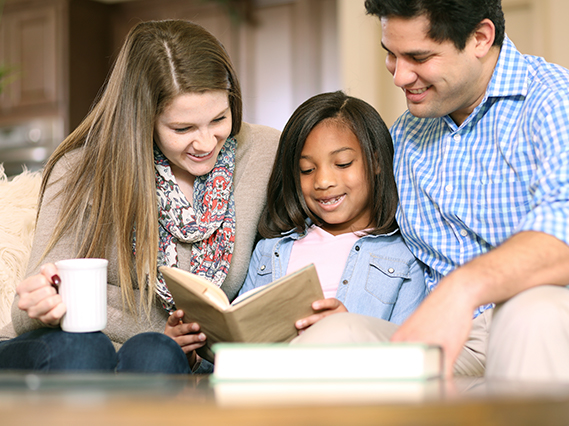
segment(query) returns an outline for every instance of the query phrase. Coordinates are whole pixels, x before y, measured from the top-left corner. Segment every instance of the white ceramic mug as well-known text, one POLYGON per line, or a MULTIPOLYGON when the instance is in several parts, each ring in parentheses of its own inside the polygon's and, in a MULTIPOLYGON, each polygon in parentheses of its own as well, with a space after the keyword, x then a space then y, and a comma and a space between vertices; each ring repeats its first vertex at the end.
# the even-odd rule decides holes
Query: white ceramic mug
POLYGON ((88 332, 101 331, 106 327, 107 319, 107 267, 108 263, 107 259, 83 258, 62 260, 55 263, 61 282, 59 286, 59 292, 67 309, 61 321, 61 328, 68 332, 88 332))

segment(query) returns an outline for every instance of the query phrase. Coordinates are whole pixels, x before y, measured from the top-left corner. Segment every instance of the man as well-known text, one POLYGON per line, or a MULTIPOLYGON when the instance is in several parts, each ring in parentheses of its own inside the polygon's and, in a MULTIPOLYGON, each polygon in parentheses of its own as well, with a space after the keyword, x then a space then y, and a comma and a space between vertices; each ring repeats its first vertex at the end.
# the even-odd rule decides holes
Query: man
MULTIPOLYGON (((400 206, 397 217, 403 235, 411 250, 426 266, 425 277, 431 293, 419 308, 399 329, 365 318, 348 320, 352 340, 373 340, 389 338, 393 341, 419 341, 440 344, 445 350, 447 373, 479 375, 486 371, 486 376, 525 380, 569 380, 569 290, 565 287, 569 282, 569 71, 538 58, 520 54, 505 34, 505 24, 500 0, 366 0, 367 13, 380 17, 382 29, 382 44, 387 52, 386 64, 397 86, 405 92, 408 109, 391 128, 395 146, 394 167, 400 195, 400 206), (492 303, 497 303, 488 340, 492 303)), ((335 314, 333 329, 347 319, 335 314)))

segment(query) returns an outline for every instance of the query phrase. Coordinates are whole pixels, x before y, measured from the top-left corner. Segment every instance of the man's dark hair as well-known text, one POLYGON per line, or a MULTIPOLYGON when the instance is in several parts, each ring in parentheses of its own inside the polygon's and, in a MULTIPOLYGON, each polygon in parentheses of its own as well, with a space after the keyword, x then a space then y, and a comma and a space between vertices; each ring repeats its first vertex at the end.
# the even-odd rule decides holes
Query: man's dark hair
POLYGON ((487 19, 491 20, 495 27, 495 39, 493 45, 498 46, 502 45, 505 33, 505 21, 501 5, 501 0, 365 0, 365 6, 368 14, 374 15, 379 18, 390 17, 413 18, 425 15, 430 23, 430 29, 428 35, 431 39, 438 42, 451 41, 459 51, 463 50, 469 37, 475 32, 482 20, 487 19))

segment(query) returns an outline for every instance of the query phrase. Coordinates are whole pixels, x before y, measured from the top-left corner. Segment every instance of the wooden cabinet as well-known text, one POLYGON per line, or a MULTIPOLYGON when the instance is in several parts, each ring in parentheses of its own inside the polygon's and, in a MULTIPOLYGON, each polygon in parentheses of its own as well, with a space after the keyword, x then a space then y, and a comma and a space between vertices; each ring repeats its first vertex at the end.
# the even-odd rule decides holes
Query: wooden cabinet
POLYGON ((59 143, 77 126, 88 112, 104 81, 110 67, 111 37, 109 27, 111 6, 89 0, 6 0, 3 14, 0 21, 0 64, 9 66, 15 70, 14 79, 5 86, 0 98, 0 162, 9 176, 21 172, 23 165, 32 170, 39 170, 59 143))
POLYGON ((2 96, 1 109, 2 116, 34 114, 56 109, 60 92, 60 81, 57 77, 61 69, 60 49, 57 49, 57 42, 62 36, 57 34, 57 29, 61 27, 61 15, 58 10, 57 4, 48 0, 34 8, 10 8, 8 3, 2 22, 2 36, 1 63, 14 68, 16 73, 14 81, 6 87, 2 96))
POLYGON ((240 79, 243 95, 245 120, 282 128, 290 115, 299 104, 314 94, 342 88, 338 53, 336 0, 249 0, 257 25, 236 24, 227 8, 232 3, 209 0, 132 0, 108 4, 93 0, 5 0, 4 15, 0 21, 0 63, 10 64, 22 68, 17 81, 10 84, 0 99, 0 127, 32 118, 51 116, 60 117, 64 124, 65 134, 76 127, 86 114, 104 82, 109 69, 129 29, 141 20, 169 19, 189 19, 202 25, 220 39, 231 57, 240 79))
POLYGON ((6 0, 4 11, 0 24, 0 63, 15 68, 15 80, 6 86, 0 98, 0 126, 47 116, 61 118, 66 133, 73 129, 84 117, 103 82, 110 67, 109 5, 87 0, 6 0))

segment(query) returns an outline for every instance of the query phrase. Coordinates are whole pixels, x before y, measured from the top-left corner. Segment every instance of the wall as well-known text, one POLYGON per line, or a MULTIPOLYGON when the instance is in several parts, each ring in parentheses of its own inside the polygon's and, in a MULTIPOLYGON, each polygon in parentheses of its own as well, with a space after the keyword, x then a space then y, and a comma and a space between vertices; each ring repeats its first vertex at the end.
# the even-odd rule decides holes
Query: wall
POLYGON ((296 0, 260 7, 255 11, 259 24, 256 28, 247 29, 249 35, 246 45, 252 62, 242 69, 241 78, 244 83, 245 120, 265 124, 282 130, 288 118, 297 106, 312 95, 326 91, 337 90, 341 87, 337 41, 336 0, 296 0))
POLYGON ((176 18, 189 19, 203 26, 211 32, 223 43, 231 57, 238 74, 242 88, 245 121, 263 124, 282 129, 295 108, 310 96, 325 91, 341 89, 338 49, 336 0, 256 0, 254 10, 256 25, 236 24, 231 21, 226 12, 214 4, 195 0, 137 0, 118 4, 113 17, 115 52, 119 49, 128 30, 139 20, 176 18))
MULTIPOLYGON (((116 54, 129 28, 140 20, 175 18, 191 19, 205 26, 224 43, 233 60, 242 84, 244 103, 244 119, 250 122, 265 124, 281 129, 292 112, 300 103, 316 93, 341 89, 354 96, 361 97, 376 107, 389 126, 406 109, 405 100, 400 90, 393 85, 391 77, 384 66, 385 54, 380 45, 381 33, 378 18, 365 15, 364 0, 255 0, 255 15, 259 24, 255 26, 233 24, 225 12, 212 2, 200 0, 133 0, 113 5, 113 50, 116 54)), ((569 14, 569 0, 503 0, 507 23, 507 32, 522 52, 540 55, 569 68, 569 51, 566 47, 569 31, 565 19, 569 14)), ((88 48, 88 54, 93 55, 95 50, 88 48)), ((113 3, 119 0, 98 0, 113 3)), ((69 61, 80 62, 70 56, 69 61)))

